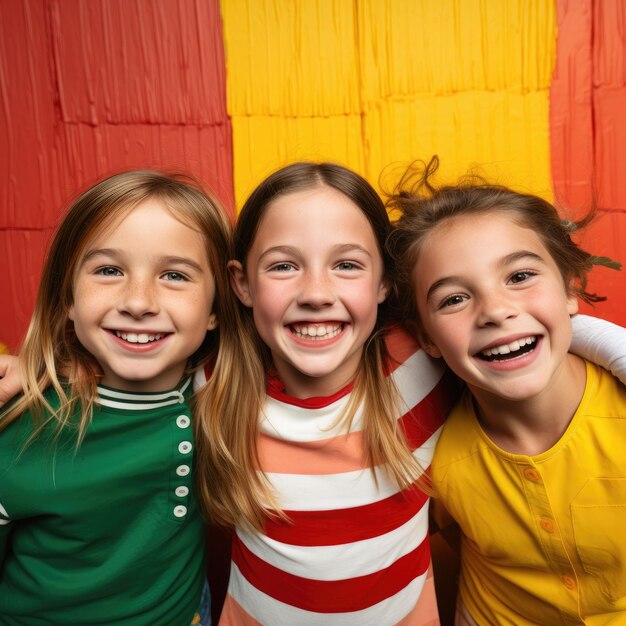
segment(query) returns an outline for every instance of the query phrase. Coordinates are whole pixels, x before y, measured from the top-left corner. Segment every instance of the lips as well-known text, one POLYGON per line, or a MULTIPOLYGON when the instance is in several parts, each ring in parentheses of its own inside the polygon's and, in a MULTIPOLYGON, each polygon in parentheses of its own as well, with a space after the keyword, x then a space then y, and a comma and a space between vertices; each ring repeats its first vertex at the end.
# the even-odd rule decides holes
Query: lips
POLYGON ((493 362, 511 360, 519 357, 531 352, 535 349, 537 341, 537 336, 527 336, 515 340, 509 343, 498 345, 480 352, 476 356, 480 359, 493 362))
POLYGON ((343 323, 339 322, 325 322, 323 323, 303 322, 290 324, 289 328, 295 337, 302 340, 317 341, 330 339, 338 335, 343 329, 343 323))

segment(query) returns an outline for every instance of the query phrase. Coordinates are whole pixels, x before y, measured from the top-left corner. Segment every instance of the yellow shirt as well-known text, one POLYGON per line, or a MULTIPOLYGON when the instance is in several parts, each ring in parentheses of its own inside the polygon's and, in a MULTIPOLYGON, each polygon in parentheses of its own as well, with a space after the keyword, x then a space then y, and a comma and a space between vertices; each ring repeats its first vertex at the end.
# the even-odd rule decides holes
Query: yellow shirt
POLYGON ((599 366, 586 363, 587 380, 583 398, 566 432, 554 446, 542 454, 531 456, 507 453, 496 446, 481 429, 474 413, 469 393, 462 399, 449 417, 437 446, 432 466, 433 481, 444 506, 458 522, 463 532, 460 599, 476 622, 481 625, 524 625, 583 624, 590 626, 626 624, 626 387, 599 366))

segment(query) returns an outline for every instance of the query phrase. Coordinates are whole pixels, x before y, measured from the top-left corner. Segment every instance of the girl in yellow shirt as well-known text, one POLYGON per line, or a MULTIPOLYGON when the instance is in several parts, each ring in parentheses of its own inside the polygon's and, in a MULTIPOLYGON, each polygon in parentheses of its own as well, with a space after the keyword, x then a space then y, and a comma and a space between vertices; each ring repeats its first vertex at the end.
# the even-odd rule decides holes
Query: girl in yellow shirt
POLYGON ((416 330, 428 354, 442 358, 467 385, 468 392, 445 423, 431 469, 437 500, 458 523, 462 532, 461 569, 456 624, 487 625, 626 624, 626 512, 626 388, 608 372, 568 352, 572 336, 571 316, 578 312, 578 299, 593 303, 604 299, 586 290, 586 274, 598 260, 573 243, 571 235, 580 224, 561 220, 555 208, 543 199, 475 181, 434 189, 431 178, 438 164, 435 158, 426 168, 417 189, 392 198, 392 205, 402 211, 389 245, 405 273, 401 280, 407 317, 417 321, 416 330))

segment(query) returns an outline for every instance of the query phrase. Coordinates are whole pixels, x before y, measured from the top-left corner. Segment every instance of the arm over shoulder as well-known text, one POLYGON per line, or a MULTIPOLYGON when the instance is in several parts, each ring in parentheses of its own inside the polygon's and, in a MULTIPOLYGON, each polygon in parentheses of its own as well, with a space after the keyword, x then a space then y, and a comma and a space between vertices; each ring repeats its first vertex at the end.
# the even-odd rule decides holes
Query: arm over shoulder
POLYGON ((573 336, 570 350, 574 353, 607 369, 616 377, 626 384, 626 329, 620 326, 598 318, 584 315, 575 315, 572 319, 573 336))

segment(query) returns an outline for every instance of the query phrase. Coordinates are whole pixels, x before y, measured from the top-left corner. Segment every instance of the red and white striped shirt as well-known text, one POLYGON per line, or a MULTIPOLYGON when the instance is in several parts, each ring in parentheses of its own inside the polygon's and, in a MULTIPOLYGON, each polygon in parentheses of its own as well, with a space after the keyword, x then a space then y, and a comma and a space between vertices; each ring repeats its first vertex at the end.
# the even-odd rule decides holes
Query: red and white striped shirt
MULTIPOLYGON (((275 625, 376 625, 431 626, 439 624, 430 565, 428 530, 428 497, 416 487, 400 492, 396 483, 380 466, 371 471, 365 454, 361 411, 356 414, 349 434, 337 421, 350 397, 350 386, 331 397, 300 400, 288 396, 270 381, 264 417, 260 425, 259 452, 261 467, 271 481, 280 504, 291 521, 267 520, 264 534, 250 534, 238 529, 234 537, 228 593, 220 622, 220 626, 275 625)), ((389 368, 402 399, 399 418, 413 453, 424 468, 428 468, 443 421, 458 397, 457 385, 438 363, 433 361, 402 331, 395 331, 387 340, 394 362, 389 368)))

